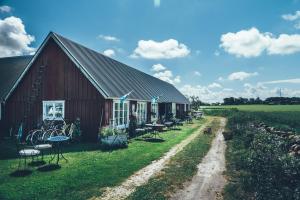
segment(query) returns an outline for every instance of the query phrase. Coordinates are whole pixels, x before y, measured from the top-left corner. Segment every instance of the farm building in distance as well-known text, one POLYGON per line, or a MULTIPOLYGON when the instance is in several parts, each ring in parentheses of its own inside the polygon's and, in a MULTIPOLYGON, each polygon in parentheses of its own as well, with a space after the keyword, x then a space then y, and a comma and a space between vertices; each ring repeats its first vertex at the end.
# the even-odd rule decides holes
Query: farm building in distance
POLYGON ((137 113, 137 119, 138 123, 154 121, 169 113, 173 113, 177 118, 182 118, 189 107, 189 100, 172 85, 126 65, 54 33, 50 32, 34 56, 23 56, 0 59, 1 84, 0 88, 1 106, 1 132, 7 134, 10 128, 16 129, 23 121, 27 130, 35 128, 44 119, 58 120, 63 118, 67 121, 73 121, 77 118, 80 118, 84 138, 90 140, 96 140, 99 126, 112 125, 116 127, 128 127, 129 117, 133 112, 137 113), (127 99, 122 104, 119 98, 130 93, 127 99), (157 101, 152 101, 154 97, 159 97, 157 101))

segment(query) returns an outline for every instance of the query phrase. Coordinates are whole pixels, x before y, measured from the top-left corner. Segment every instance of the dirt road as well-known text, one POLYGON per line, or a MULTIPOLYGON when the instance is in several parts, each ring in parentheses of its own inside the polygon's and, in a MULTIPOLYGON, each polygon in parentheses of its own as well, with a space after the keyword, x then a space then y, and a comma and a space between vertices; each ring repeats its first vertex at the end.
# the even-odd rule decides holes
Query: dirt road
POLYGON ((130 195, 131 193, 135 191, 136 187, 140 186, 148 182, 149 179, 156 174, 162 170, 171 158, 184 148, 184 147, 197 137, 202 131, 212 120, 210 117, 207 122, 200 128, 194 133, 172 148, 163 156, 159 159, 152 162, 151 164, 140 170, 131 176, 125 181, 120 185, 115 187, 110 188, 106 188, 103 194, 99 197, 93 197, 89 200, 94 200, 98 199, 105 200, 112 200, 110 199, 117 200, 124 199, 130 195))
POLYGON ((176 200, 207 200, 222 199, 221 193, 225 185, 226 181, 222 173, 225 171, 225 153, 226 145, 222 134, 224 127, 226 123, 226 119, 222 118, 221 121, 221 127, 218 131, 214 140, 213 140, 211 148, 208 153, 203 159, 202 161, 198 166, 198 170, 197 174, 193 177, 192 181, 186 184, 183 190, 179 190, 176 194, 173 195, 171 199, 176 200))

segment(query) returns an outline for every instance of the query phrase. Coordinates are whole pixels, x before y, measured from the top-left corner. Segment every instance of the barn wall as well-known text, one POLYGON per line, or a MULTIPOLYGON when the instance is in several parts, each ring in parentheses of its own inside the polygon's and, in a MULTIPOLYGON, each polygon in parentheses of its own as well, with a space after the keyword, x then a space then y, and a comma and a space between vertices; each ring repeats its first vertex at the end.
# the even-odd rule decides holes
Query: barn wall
MULTIPOLYGON (((108 109, 103 97, 60 48, 53 39, 50 39, 40 54, 7 101, 6 110, 5 114, 8 121, 8 126, 11 127, 17 128, 21 122, 25 122, 26 131, 35 128, 37 124, 42 121, 42 100, 65 100, 65 120, 72 123, 78 116, 81 121, 81 128, 85 139, 92 140, 96 139, 98 130, 100 123, 101 114, 104 107, 108 109), (36 79, 38 70, 41 65, 45 65, 46 66, 39 95, 30 108, 28 119, 26 121, 24 118, 25 107, 29 105, 26 102, 29 96, 33 94, 32 87, 33 84, 36 79)), ((109 113, 104 112, 103 112, 106 118, 109 113)), ((103 124, 108 122, 104 119, 103 124)))

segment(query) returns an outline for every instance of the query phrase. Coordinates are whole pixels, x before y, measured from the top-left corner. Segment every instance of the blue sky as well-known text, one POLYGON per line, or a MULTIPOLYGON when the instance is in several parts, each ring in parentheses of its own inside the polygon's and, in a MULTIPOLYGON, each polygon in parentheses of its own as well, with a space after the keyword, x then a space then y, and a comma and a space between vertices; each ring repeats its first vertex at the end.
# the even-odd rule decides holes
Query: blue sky
POLYGON ((243 0, 191 0, 187 1, 171 0, 101 0, 77 1, 63 0, 41 1, 35 0, 17 1, 0 1, 0 57, 32 53, 42 43, 49 31, 53 31, 129 65, 173 84, 186 95, 198 95, 203 101, 212 102, 220 101, 226 96, 260 97, 277 96, 280 88, 284 96, 300 96, 300 11, 300 1, 294 0, 243 0), (10 38, 11 32, 20 37, 10 38))

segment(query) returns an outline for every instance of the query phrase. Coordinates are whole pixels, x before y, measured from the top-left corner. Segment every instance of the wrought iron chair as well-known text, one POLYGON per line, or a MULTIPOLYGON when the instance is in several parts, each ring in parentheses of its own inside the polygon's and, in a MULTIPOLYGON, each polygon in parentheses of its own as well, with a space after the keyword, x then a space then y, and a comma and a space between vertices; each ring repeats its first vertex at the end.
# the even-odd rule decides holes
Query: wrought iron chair
POLYGON ((32 146, 28 146, 26 139, 25 142, 22 142, 23 132, 23 123, 21 123, 19 129, 18 128, 18 133, 16 137, 17 153, 18 151, 19 158, 18 171, 20 168, 22 159, 24 159, 24 169, 26 168, 27 164, 27 158, 29 158, 31 157, 33 163, 35 157, 36 157, 40 155, 40 151, 36 149, 35 150, 32 146))

